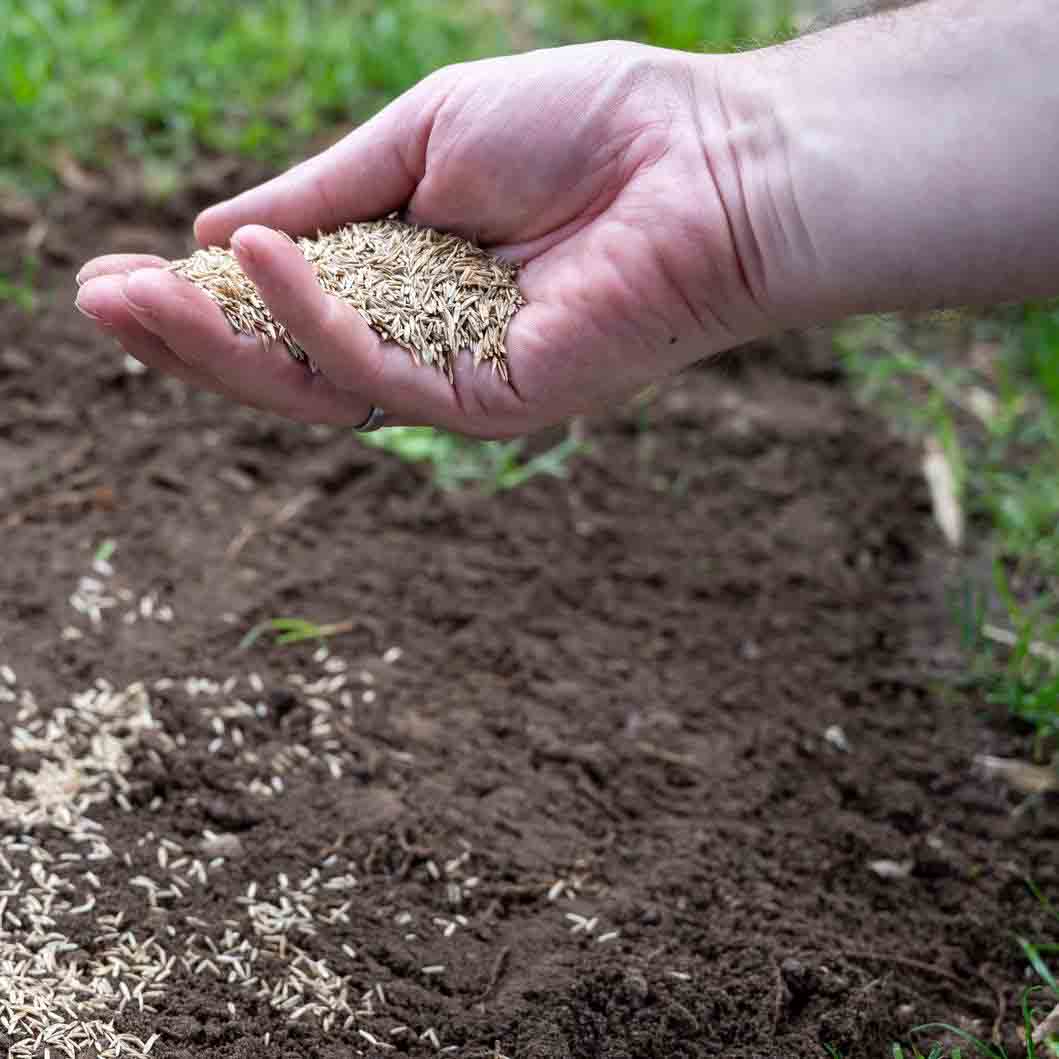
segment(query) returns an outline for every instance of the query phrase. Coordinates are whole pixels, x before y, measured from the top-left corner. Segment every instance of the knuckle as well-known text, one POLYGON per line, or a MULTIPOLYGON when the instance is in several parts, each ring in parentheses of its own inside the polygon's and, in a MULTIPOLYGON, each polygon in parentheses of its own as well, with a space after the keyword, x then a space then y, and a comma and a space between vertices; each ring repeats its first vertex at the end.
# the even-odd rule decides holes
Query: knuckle
POLYGON ((345 329, 347 309, 335 295, 323 294, 315 310, 310 308, 307 314, 306 322, 308 329, 312 330, 318 338, 331 344, 338 344, 345 329))
POLYGON ((467 373, 457 377, 456 384, 460 391, 460 404, 468 419, 468 429, 479 436, 500 437, 514 430, 517 434, 517 425, 526 420, 526 410, 521 400, 512 388, 487 369, 470 368, 467 373))
POLYGON ((330 182, 330 169, 317 165, 310 170, 307 174, 312 194, 318 199, 320 216, 327 218, 327 226, 330 227, 336 223, 340 214, 335 201, 330 182))
POLYGON ((296 341, 310 352, 335 345, 338 329, 338 311, 340 307, 335 299, 322 291, 310 293, 310 298, 293 291, 286 299, 282 314, 277 314, 287 330, 296 341))

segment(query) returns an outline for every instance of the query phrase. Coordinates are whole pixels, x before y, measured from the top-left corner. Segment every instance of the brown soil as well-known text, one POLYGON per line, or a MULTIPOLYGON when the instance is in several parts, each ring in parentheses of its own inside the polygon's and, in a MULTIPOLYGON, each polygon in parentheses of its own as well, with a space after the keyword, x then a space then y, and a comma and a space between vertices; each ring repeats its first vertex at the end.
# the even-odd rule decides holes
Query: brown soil
MULTIPOLYGON (((53 202, 41 238, 43 304, 33 316, 0 303, 0 526, 0 655, 46 716, 101 678, 117 689, 144 681, 157 729, 130 741, 124 791, 89 808, 112 854, 96 863, 95 911, 53 917, 83 965, 114 941, 99 919, 124 909, 124 927, 178 958, 145 1011, 126 1003, 115 1026, 143 1038, 160 1033, 152 1055, 186 1057, 425 1055, 518 1059, 820 1056, 828 1043, 850 1056, 880 1056, 914 1024, 941 1019, 990 1032, 1025 982, 1013 933, 1040 925, 1024 874, 1054 890, 1055 813, 1012 817, 1012 795, 974 774, 973 755, 1012 749, 978 704, 947 696, 940 677, 954 668, 929 508, 913 454, 853 402, 819 345, 801 337, 727 358, 668 387, 645 418, 623 410, 588 425, 593 451, 575 461, 569 482, 543 478, 501 496, 439 494, 423 471, 361 446, 347 430, 303 428, 229 405, 149 374, 135 375, 71 308, 74 270, 83 258, 119 247, 185 254, 191 202, 160 208, 65 198, 53 202), (293 615, 352 626, 322 651, 239 640, 261 618, 293 615), (192 858, 217 857, 202 881, 155 900, 134 878, 184 877, 192 858), (255 933, 251 903, 300 904, 296 925, 255 933), (95 624, 70 601, 86 575, 114 602, 95 624), (344 979, 345 1001, 303 1010, 321 974, 344 979), (92 556, 104 539, 116 541, 111 572, 92 573, 92 556), (252 965, 249 986, 221 958, 230 948, 252 965), (902 862, 908 876, 883 879, 868 864, 902 862)), ((0 887, 25 878, 32 854, 82 892, 85 867, 61 830, 1 819, 0 887)), ((39 771, 49 752, 18 750, 19 699, 0 704, 0 783, 15 793, 13 770, 39 771)), ((25 239, 27 220, 10 220, 1 238, 8 261, 25 239)), ((0 921, 0 961, 20 931, 0 921)))

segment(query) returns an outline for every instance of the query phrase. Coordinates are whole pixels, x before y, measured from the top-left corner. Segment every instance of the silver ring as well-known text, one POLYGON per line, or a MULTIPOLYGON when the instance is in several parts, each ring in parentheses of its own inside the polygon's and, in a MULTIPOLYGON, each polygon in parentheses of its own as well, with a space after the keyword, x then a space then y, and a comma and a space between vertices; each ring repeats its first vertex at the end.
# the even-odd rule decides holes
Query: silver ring
POLYGON ((377 430, 383 426, 386 414, 384 410, 378 406, 372 405, 369 414, 361 424, 354 427, 355 431, 360 432, 371 432, 377 430))

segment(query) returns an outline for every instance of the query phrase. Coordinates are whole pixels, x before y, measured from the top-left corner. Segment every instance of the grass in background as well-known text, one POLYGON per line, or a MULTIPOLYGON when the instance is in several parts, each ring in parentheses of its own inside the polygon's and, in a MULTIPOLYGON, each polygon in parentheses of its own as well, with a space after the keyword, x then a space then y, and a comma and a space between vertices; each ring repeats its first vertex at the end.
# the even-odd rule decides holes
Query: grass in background
MULTIPOLYGON (((1003 708, 1023 740, 1024 756, 1041 767, 1036 776, 1059 772, 1059 303, 1010 308, 983 315, 952 313, 910 322, 895 318, 867 318, 853 322, 838 332, 839 351, 862 396, 885 409, 897 425, 909 433, 932 437, 945 455, 968 528, 956 614, 968 667, 960 683, 993 705, 1003 708)), ((1020 1017, 1029 1059, 1053 1059, 1059 1055, 1059 1037, 1033 1044, 1033 1029, 1059 1005, 1059 990, 1053 966, 1059 943, 1016 938, 1037 984, 1025 992, 1020 1017)), ((964 1048, 932 1049, 929 1055, 895 1045, 894 1059, 1009 1059, 1003 1049, 946 1025, 921 1027, 962 1039, 964 1048)), ((1031 882, 1030 888, 1050 917, 1059 922, 1059 913, 1031 882)), ((1035 803, 1040 793, 1031 795, 1024 805, 1035 803)))
POLYGON ((882 406, 905 430, 935 437, 946 456, 969 529, 959 613, 962 638, 968 657, 969 679, 992 702, 1003 706, 1029 736, 1028 754, 1042 764, 1055 757, 1059 735, 1059 305, 1033 305, 983 316, 951 314, 909 324, 895 318, 871 318, 854 322, 839 333, 839 350, 863 397, 882 406))
POLYGON ((357 121, 439 65, 494 52, 505 44, 500 19, 454 0, 390 0, 383 4, 361 0, 263 0, 233 5, 208 4, 193 0, 13 0, 0 31, 0 174, 32 190, 46 188, 63 154, 104 166, 111 155, 131 154, 181 163, 202 149, 281 160, 289 159, 308 138, 335 123, 357 121))
POLYGON ((451 63, 533 46, 614 37, 644 40, 671 47, 725 50, 789 31, 789 0, 566 0, 517 6, 505 0, 385 0, 258 0, 229 6, 192 0, 10 0, 0 31, 0 177, 27 190, 46 191, 66 158, 101 167, 129 153, 175 170, 203 149, 262 158, 281 164, 292 159, 314 134, 359 121, 437 67, 451 63))
POLYGON ((790 35, 793 31, 795 3, 791 0, 626 0, 553 0, 527 6, 525 19, 537 37, 545 42, 597 39, 624 39, 639 40, 663 47, 686 50, 732 51, 790 35))
POLYGON ((358 624, 358 619, 354 618, 341 622, 322 624, 298 617, 279 617, 266 619, 254 625, 241 639, 238 646, 238 650, 245 650, 251 647, 266 633, 273 633, 275 644, 284 646, 312 641, 316 641, 321 645, 328 639, 352 631, 358 624))

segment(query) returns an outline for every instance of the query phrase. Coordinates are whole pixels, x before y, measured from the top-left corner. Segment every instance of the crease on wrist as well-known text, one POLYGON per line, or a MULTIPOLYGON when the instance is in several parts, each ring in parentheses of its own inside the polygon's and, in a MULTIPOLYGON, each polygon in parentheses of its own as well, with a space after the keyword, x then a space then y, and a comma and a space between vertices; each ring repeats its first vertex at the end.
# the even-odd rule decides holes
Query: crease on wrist
POLYGON ((750 293, 778 330, 817 322, 814 299, 821 288, 821 261, 811 225, 802 204, 796 168, 798 137, 794 109, 784 104, 784 93, 791 85, 784 73, 786 62, 775 62, 784 45, 728 57, 731 74, 725 78, 719 68, 715 76, 715 97, 722 124, 719 137, 737 194, 736 205, 726 205, 750 293))

